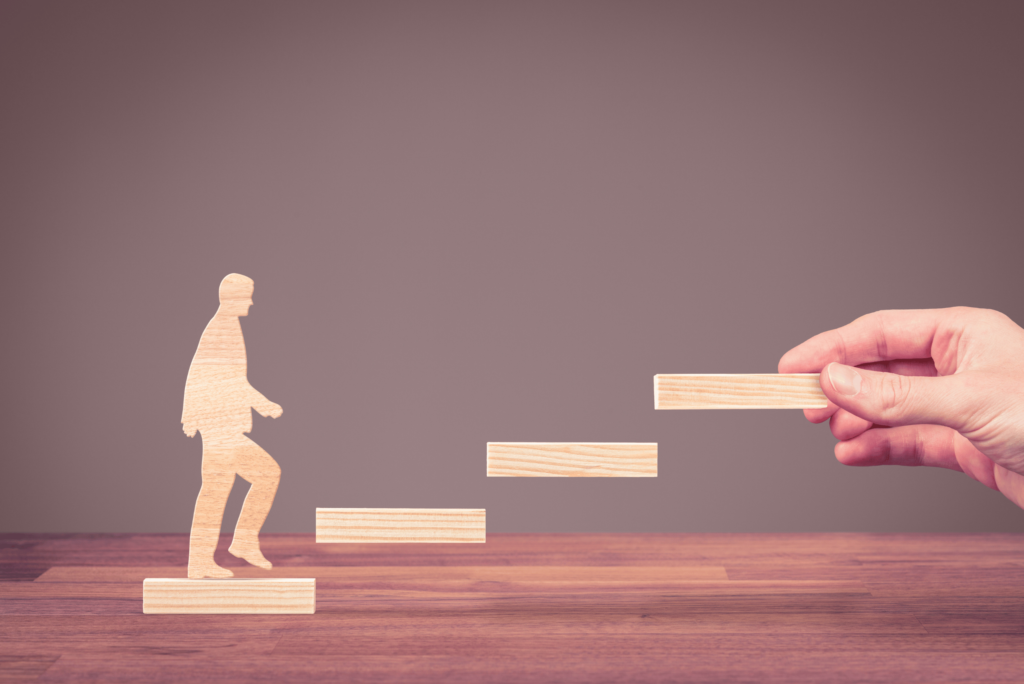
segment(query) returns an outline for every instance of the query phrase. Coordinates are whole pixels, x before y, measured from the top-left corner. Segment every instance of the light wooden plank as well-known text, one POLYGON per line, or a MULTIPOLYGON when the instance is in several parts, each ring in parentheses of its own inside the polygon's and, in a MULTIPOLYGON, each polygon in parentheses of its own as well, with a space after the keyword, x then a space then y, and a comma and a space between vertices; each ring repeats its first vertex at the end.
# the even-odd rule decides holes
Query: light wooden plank
POLYGON ((566 443, 532 442, 507 443, 489 442, 487 446, 487 477, 657 477, 657 443, 566 443))
POLYGON ((660 374, 655 376, 655 409, 803 409, 826 408, 827 399, 820 387, 818 374, 702 374, 676 375, 660 374))
MULTIPOLYGON (((724 566, 703 563, 665 566, 611 565, 444 565, 306 566, 285 568, 277 567, 270 571, 252 571, 271 573, 289 571, 316 577, 319 581, 350 582, 463 582, 478 581, 501 582, 540 582, 545 581, 608 582, 636 581, 653 582, 686 581, 727 581, 728 577, 724 566)), ((53 588, 45 591, 91 591, 82 587, 97 585, 97 595, 120 597, 122 592, 137 591, 138 583, 146 578, 183 569, 167 566, 132 567, 124 566, 58 566, 51 569, 35 582, 0 582, 0 597, 4 596, 5 587, 19 585, 40 587, 55 584, 66 585, 65 589, 53 588)))
POLYGON ((481 543, 486 542, 486 513, 484 509, 414 509, 316 508, 316 542, 323 543, 481 543))
POLYGON ((227 579, 145 578, 143 584, 143 614, 315 614, 316 596, 316 578, 227 579))

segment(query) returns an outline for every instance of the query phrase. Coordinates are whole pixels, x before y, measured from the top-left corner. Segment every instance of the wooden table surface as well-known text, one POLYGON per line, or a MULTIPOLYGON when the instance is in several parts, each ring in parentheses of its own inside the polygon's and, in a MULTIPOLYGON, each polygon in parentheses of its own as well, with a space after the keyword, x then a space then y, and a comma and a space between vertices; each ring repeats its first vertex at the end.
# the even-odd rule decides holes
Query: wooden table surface
MULTIPOLYGON (((141 596, 144 577, 185 577, 186 535, 0 535, 0 679, 19 681, 419 681, 478 682, 500 681, 999 682, 1024 682, 1024 535, 708 534, 489 534, 487 544, 314 544, 313 534, 262 535, 264 553, 276 564, 275 570, 240 569, 239 576, 317 577, 316 615, 270 616, 143 616, 141 596)), ((224 538, 217 559, 237 570, 241 562, 227 556, 224 538)))

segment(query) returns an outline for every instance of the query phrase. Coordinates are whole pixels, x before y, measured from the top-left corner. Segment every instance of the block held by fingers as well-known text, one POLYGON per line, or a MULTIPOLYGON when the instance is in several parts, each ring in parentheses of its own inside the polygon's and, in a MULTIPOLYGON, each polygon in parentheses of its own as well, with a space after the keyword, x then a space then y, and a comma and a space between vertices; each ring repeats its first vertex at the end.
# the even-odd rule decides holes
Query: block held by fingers
POLYGON ((696 374, 676 375, 660 374, 655 376, 655 408, 659 410, 676 409, 823 409, 828 408, 828 401, 821 389, 817 374, 696 374))

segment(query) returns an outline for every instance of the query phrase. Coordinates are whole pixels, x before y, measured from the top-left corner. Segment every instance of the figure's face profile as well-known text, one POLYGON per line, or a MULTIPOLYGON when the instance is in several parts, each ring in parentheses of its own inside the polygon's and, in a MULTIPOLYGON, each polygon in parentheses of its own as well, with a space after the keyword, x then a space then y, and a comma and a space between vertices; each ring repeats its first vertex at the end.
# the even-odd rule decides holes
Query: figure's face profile
POLYGON ((222 313, 233 316, 247 316, 249 309, 253 304, 252 297, 254 289, 254 282, 249 278, 239 274, 230 274, 223 279, 220 286, 220 309, 222 313))
POLYGON ((253 304, 251 291, 248 297, 243 299, 233 299, 222 302, 222 306, 227 310, 225 312, 235 316, 247 316, 250 308, 253 304))

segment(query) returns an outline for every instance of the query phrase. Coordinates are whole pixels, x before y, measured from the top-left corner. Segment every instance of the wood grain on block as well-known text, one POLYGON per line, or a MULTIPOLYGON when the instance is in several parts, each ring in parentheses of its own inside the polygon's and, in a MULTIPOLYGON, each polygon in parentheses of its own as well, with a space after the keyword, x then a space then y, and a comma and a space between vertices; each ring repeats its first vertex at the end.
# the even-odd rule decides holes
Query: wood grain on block
POLYGON ((143 614, 315 614, 316 594, 316 578, 225 579, 146 578, 143 583, 143 614))
POLYGON ((655 376, 655 409, 765 409, 778 408, 801 409, 823 408, 827 407, 827 399, 820 387, 818 374, 711 374, 671 375, 661 374, 655 376))
POLYGON ((488 442, 487 447, 487 477, 657 477, 657 443, 557 443, 535 442, 507 443, 488 442))
POLYGON ((323 543, 482 543, 486 541, 486 513, 484 509, 388 509, 316 508, 316 541, 323 543))

